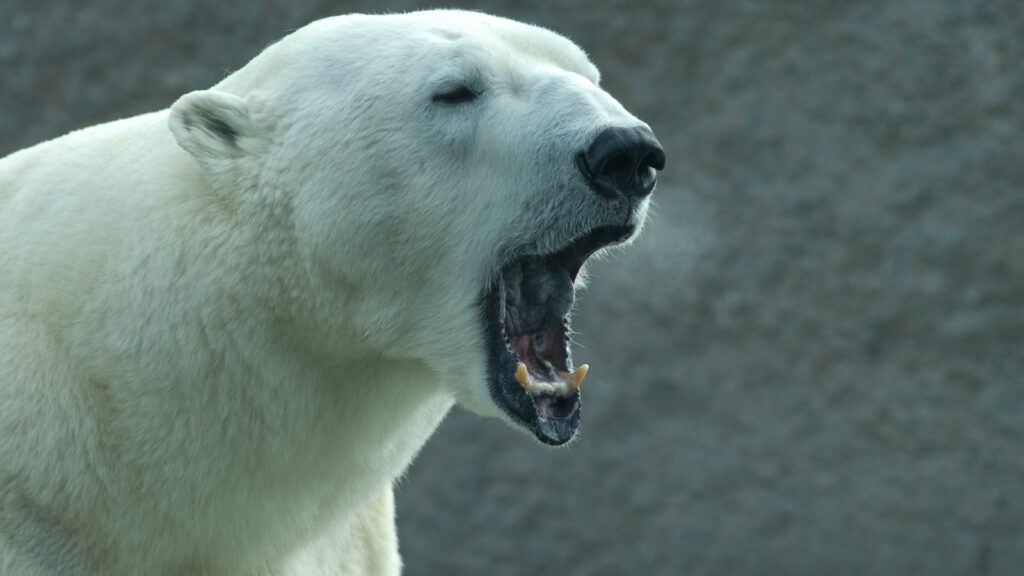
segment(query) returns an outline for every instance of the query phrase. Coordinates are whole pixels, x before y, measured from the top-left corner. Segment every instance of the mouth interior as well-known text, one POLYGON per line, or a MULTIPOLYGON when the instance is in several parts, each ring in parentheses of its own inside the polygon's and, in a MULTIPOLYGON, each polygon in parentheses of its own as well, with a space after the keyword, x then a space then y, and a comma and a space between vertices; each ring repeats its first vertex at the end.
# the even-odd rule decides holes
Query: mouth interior
POLYGON ((561 444, 571 439, 577 427, 581 408, 579 387, 587 370, 586 364, 574 369, 569 347, 571 330, 569 318, 575 295, 574 283, 585 260, 602 247, 626 239, 633 230, 619 225, 593 229, 555 254, 523 256, 505 264, 485 296, 485 322, 490 332, 491 393, 495 400, 513 419, 530 428, 541 441, 550 444, 561 444))
POLYGON ((568 348, 569 313, 574 301, 573 271, 561 265, 557 258, 543 257, 525 257, 503 267, 501 278, 502 307, 499 319, 507 352, 515 356, 517 363, 516 380, 534 400, 538 415, 564 419, 572 408, 572 403, 558 401, 577 391, 571 373, 571 360, 568 348))

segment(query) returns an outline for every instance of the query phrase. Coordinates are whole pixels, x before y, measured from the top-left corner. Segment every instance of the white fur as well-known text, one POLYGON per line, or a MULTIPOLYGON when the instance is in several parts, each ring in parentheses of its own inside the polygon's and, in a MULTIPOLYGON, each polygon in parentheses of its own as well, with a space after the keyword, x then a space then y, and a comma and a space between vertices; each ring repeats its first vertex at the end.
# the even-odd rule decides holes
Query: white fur
POLYGON ((475 13, 434 11, 401 15, 336 17, 315 22, 278 42, 214 88, 185 95, 170 109, 82 130, 0 159, 0 573, 6 576, 184 574, 251 575, 394 574, 399 571, 391 487, 455 401, 482 415, 502 415, 488 395, 477 298, 503 257, 519 247, 553 251, 592 224, 620 221, 625 207, 587 191, 570 158, 604 127, 639 123, 597 86, 598 73, 576 46, 549 31, 475 13), (476 103, 445 106, 431 101, 438 89, 461 81, 485 91, 476 103))

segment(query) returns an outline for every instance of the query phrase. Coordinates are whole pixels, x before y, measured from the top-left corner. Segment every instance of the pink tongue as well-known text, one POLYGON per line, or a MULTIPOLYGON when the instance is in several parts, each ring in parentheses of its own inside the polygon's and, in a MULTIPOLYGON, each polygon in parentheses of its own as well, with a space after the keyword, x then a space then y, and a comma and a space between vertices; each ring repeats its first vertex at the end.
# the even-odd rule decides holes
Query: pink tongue
POLYGON ((534 377, 546 381, 552 381, 558 378, 557 371, 566 371, 567 358, 564 349, 564 334, 561 327, 554 327, 540 332, 523 334, 510 339, 510 344, 520 361, 524 363, 534 377))
POLYGON ((511 343, 520 360, 526 367, 531 378, 541 382, 551 382, 560 381, 567 382, 568 373, 555 370, 553 375, 551 372, 552 368, 541 354, 535 341, 537 334, 529 334, 515 337, 511 343))
POLYGON ((547 381, 551 379, 548 367, 544 365, 543 358, 535 346, 534 338, 536 334, 528 334, 514 338, 512 344, 521 362, 525 364, 529 372, 533 377, 542 381, 547 381))
POLYGON ((512 343, 516 353, 521 361, 525 363, 529 366, 532 364, 530 354, 529 356, 531 335, 522 335, 515 338, 512 343))

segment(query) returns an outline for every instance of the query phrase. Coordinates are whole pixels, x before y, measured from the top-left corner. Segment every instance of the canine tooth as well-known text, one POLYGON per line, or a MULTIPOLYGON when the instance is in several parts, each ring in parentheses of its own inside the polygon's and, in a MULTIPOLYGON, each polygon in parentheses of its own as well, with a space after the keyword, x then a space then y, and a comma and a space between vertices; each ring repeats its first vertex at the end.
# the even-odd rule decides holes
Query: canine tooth
POLYGON ((589 370, 589 364, 581 364, 571 376, 570 387, 574 390, 578 390, 582 384, 589 370))
POLYGON ((529 389, 531 380, 528 372, 527 367, 524 362, 519 362, 516 370, 515 377, 516 379, 524 388, 529 389))

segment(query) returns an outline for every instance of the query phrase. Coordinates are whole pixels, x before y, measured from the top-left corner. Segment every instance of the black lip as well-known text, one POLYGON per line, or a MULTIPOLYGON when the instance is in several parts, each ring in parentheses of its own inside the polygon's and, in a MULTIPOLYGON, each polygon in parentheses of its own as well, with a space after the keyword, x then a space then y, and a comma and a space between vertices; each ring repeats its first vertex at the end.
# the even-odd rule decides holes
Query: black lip
MULTIPOLYGON (((503 320, 505 291, 502 284, 502 276, 500 272, 485 290, 480 307, 485 336, 485 350, 488 360, 488 386, 491 397, 513 421, 530 431, 544 444, 559 446, 571 440, 577 431, 582 413, 582 400, 578 390, 567 396, 533 397, 516 381, 514 376, 519 359, 508 349, 503 320), (539 415, 536 404, 541 401, 551 401, 560 404, 556 414, 539 415)), ((632 226, 604 226, 593 229, 576 239, 559 252, 548 257, 557 265, 565 267, 574 279, 584 261, 601 248, 626 240, 636 231, 632 226)), ((572 369, 571 353, 566 343, 566 369, 572 369)), ((568 315, 564 321, 568 328, 568 315)))

